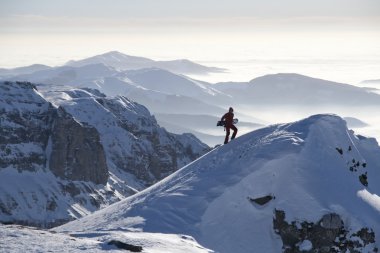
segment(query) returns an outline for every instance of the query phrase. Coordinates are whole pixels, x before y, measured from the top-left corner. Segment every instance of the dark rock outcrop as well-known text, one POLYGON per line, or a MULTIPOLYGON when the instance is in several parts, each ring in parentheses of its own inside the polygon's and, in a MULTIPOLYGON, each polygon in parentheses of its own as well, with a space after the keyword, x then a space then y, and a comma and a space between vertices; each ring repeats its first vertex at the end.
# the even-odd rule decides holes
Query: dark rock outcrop
POLYGON ((340 216, 335 213, 330 213, 325 215, 316 223, 304 221, 303 222, 293 221, 289 224, 285 219, 285 212, 281 210, 275 210, 273 222, 273 227, 276 234, 280 235, 283 243, 283 252, 287 253, 316 252, 324 253, 341 252, 349 252, 360 253, 364 248, 368 249, 372 248, 373 252, 378 252, 378 248, 374 245, 375 241, 375 235, 373 231, 367 228, 363 228, 355 234, 346 230, 343 222, 340 216))
POLYGON ((275 199, 275 197, 271 195, 266 195, 266 196, 254 198, 248 197, 248 198, 250 201, 259 205, 262 206, 266 204, 272 200, 273 199, 275 199))
POLYGON ((81 124, 74 120, 72 116, 68 114, 60 107, 52 127, 52 133, 51 137, 52 141, 52 148, 49 166, 52 172, 57 176, 63 179, 68 180, 89 181, 98 184, 106 184, 108 177, 108 172, 105 155, 102 145, 101 146, 99 135, 96 129, 90 126, 81 124))
POLYGON ((120 241, 114 240, 112 240, 107 243, 109 245, 113 245, 120 249, 129 250, 127 251, 134 252, 142 252, 143 248, 141 246, 137 246, 129 244, 120 241))

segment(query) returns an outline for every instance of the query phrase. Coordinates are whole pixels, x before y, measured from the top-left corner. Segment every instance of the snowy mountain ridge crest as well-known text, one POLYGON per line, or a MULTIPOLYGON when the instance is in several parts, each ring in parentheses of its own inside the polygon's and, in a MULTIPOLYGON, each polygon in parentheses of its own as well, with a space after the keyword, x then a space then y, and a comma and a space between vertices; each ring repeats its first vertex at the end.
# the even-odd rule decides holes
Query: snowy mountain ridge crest
POLYGON ((187 234, 195 238, 201 245, 219 252, 285 252, 289 249, 299 252, 307 248, 318 250, 325 249, 349 249, 354 242, 355 248, 361 252, 371 252, 377 248, 377 238, 380 233, 379 212, 377 208, 380 188, 376 183, 380 178, 380 148, 375 139, 358 136, 348 129, 344 120, 334 115, 316 115, 293 123, 274 125, 254 131, 238 138, 228 144, 215 149, 156 184, 141 192, 84 218, 64 225, 55 229, 57 231, 101 231, 110 229, 181 234, 187 234))

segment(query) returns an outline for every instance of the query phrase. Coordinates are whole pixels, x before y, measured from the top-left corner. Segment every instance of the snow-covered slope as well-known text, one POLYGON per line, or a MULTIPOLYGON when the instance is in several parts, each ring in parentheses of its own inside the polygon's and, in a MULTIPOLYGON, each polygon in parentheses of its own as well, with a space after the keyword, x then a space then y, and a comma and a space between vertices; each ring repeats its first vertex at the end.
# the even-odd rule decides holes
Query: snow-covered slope
POLYGON ((193 238, 183 235, 148 233, 116 232, 111 231, 107 232, 88 234, 83 233, 67 235, 68 234, 54 233, 44 230, 26 227, 11 225, 6 226, 0 224, 0 252, 14 253, 33 252, 48 252, 67 253, 84 252, 88 253, 109 252, 115 253, 128 252, 163 253, 204 253, 211 252, 198 244, 193 238))
POLYGON ((145 232, 181 233, 191 235, 201 244, 218 252, 268 252, 299 252, 303 250, 317 252, 344 252, 356 250, 360 252, 376 252, 379 246, 380 223, 380 148, 376 140, 356 135, 346 127, 346 122, 338 116, 330 115, 316 115, 294 123, 275 125, 252 132, 214 150, 144 191, 93 214, 55 229, 68 232, 78 231, 129 230, 141 230, 145 232))
POLYGON ((206 152, 209 148, 191 134, 178 135, 169 133, 158 125, 155 119, 145 107, 124 97, 108 97, 95 90, 88 89, 84 90, 77 89, 58 91, 45 91, 43 96, 32 83, 12 82, 0 82, 0 221, 42 226, 53 226, 84 215, 131 195, 158 181, 206 152))

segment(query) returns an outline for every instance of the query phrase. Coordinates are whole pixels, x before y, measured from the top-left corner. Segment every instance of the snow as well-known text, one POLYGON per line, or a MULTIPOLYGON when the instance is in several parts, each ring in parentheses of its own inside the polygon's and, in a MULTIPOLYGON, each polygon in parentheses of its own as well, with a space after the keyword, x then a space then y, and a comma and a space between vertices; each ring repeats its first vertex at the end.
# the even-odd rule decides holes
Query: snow
POLYGON ((298 246, 299 250, 302 251, 308 251, 312 250, 312 246, 313 246, 311 242, 309 240, 305 240, 301 242, 298 246))
POLYGON ((111 241, 115 240, 135 246, 141 246, 144 253, 165 253, 169 252, 174 253, 206 253, 211 251, 201 246, 190 236, 169 234, 154 233, 124 232, 113 232, 113 231, 97 233, 83 233, 71 234, 55 233, 45 230, 13 225, 0 225, 0 252, 14 253, 19 252, 56 252, 58 253, 65 252, 69 253, 74 252, 86 252, 93 253, 109 251, 117 253, 120 252, 130 252, 123 249, 119 249, 115 246, 107 244, 111 241))
POLYGON ((380 199, 379 195, 370 193, 367 189, 363 189, 357 192, 357 196, 359 197, 380 213, 380 199))
MULTIPOLYGON (((380 194, 380 173, 377 169, 380 165, 380 149, 376 142, 371 142, 364 138, 358 139, 352 131, 348 131, 344 120, 334 115, 316 115, 293 123, 270 126, 244 135, 225 145, 217 148, 151 187, 137 194, 86 217, 54 229, 55 231, 72 232, 102 231, 105 229, 126 230, 137 229, 145 232, 187 234, 193 237, 201 244, 218 252, 249 252, 253 250, 260 252, 281 252, 282 242, 273 229, 273 214, 275 209, 285 211, 287 222, 298 221, 318 222, 326 213, 338 213, 349 231, 356 232, 363 227, 371 227, 376 235, 380 235, 380 211, 373 208, 380 194), (247 198, 262 197, 269 194, 276 197, 264 206, 256 207, 247 198), (368 194, 359 193, 364 187, 357 178, 364 172, 368 173, 369 191, 372 197, 368 199, 368 194), (352 159, 367 163, 366 168, 362 167, 356 172, 349 170, 349 163, 352 159), (336 147, 344 149, 343 155, 337 152, 336 147), (132 217, 140 218, 140 222, 131 221, 132 217)), ((306 240, 300 247, 309 248, 306 240)))
MULTIPOLYGON (((2 193, 0 197, 3 203, 13 203, 18 204, 12 208, 12 216, 8 216, 9 220, 15 219, 36 222, 42 222, 42 224, 53 217, 58 220, 67 218, 66 210, 69 209, 68 199, 63 196, 57 201, 58 208, 54 211, 45 210, 47 203, 51 200, 56 200, 56 197, 62 195, 60 187, 55 176, 51 173, 41 171, 33 172, 24 171, 22 174, 13 169, 9 168, 0 170, 0 190, 2 193), (10 202, 11 198, 14 200, 10 202)), ((2 215, 2 220, 7 220, 7 216, 2 215)))

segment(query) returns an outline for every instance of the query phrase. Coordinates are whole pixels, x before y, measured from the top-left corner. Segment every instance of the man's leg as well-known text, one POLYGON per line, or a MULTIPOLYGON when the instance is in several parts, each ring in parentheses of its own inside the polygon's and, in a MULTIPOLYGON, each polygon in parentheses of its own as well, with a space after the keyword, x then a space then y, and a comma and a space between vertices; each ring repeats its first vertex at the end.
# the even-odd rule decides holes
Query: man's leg
POLYGON ((231 127, 231 129, 234 131, 232 136, 231 139, 232 140, 235 138, 238 130, 233 124, 231 127))
POLYGON ((226 135, 225 139, 224 144, 227 144, 229 140, 230 130, 230 128, 228 127, 226 127, 226 135))

